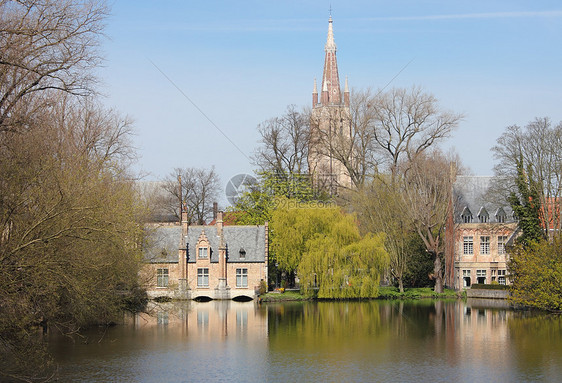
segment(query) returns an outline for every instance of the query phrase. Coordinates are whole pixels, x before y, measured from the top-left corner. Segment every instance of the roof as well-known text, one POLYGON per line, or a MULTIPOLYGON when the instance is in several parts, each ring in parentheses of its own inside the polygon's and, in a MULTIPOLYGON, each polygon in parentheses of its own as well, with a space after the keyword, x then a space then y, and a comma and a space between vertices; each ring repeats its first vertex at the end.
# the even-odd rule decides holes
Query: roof
POLYGON ((478 214, 485 212, 489 213, 489 222, 493 223, 498 222, 496 215, 502 211, 506 213, 505 222, 516 222, 513 218, 513 212, 507 201, 503 202, 495 196, 491 194, 490 187, 495 179, 491 176, 458 176, 454 185, 455 207, 454 221, 457 223, 462 223, 461 214, 467 208, 472 212, 474 221, 472 222, 478 222, 478 214))
POLYGON ((145 227, 146 240, 143 250, 143 256, 145 261, 151 263, 178 263, 179 259, 179 247, 181 236, 181 225, 149 225, 145 227))
MULTIPOLYGON (((264 262, 266 250, 265 247, 265 240, 266 230, 265 226, 259 226, 223 226, 223 233, 225 244, 227 248, 228 260, 229 263, 238 262, 264 262), (245 257, 241 258, 241 250, 245 251, 245 257)), ((210 262, 218 262, 218 258, 219 238, 217 234, 216 226, 190 226, 188 230, 186 241, 188 248, 189 263, 195 262, 195 247, 203 229, 210 244, 210 262)))

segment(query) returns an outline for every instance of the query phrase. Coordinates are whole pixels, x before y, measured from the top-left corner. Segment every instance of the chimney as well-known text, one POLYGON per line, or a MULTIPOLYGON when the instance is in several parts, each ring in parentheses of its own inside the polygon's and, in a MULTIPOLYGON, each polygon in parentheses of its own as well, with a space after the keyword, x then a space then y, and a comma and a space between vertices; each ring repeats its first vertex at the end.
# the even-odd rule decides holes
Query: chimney
POLYGON ((218 208, 218 204, 217 202, 213 202, 213 220, 217 220, 218 208))
POLYGON ((223 223, 223 213, 222 211, 218 211, 216 215, 216 219, 217 237, 218 235, 221 239, 222 241, 223 223))

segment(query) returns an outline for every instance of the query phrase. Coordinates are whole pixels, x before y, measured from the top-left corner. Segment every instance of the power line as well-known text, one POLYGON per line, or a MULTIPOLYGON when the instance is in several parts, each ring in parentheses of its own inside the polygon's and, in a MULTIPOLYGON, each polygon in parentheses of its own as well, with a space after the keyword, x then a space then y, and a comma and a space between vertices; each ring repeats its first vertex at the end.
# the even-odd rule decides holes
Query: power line
POLYGON ((151 59, 147 57, 148 61, 172 84, 184 97, 186 99, 211 123, 211 125, 215 127, 234 147, 245 157, 250 161, 252 160, 236 145, 234 141, 227 136, 225 132, 218 127, 207 115, 198 105, 196 105, 194 101, 177 85, 165 74, 151 59))

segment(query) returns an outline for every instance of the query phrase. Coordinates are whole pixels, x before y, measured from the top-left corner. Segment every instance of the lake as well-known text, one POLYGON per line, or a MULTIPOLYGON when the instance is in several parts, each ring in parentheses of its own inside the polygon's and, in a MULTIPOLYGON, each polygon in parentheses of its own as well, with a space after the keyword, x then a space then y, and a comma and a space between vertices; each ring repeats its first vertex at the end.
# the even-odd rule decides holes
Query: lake
POLYGON ((216 301, 151 304, 149 313, 125 318, 122 325, 88 331, 83 338, 52 338, 50 344, 59 366, 60 379, 64 382, 367 382, 485 382, 562 381, 562 316, 512 310, 502 301, 472 300, 464 301, 374 301, 359 302, 296 302, 257 304, 253 302, 216 301))

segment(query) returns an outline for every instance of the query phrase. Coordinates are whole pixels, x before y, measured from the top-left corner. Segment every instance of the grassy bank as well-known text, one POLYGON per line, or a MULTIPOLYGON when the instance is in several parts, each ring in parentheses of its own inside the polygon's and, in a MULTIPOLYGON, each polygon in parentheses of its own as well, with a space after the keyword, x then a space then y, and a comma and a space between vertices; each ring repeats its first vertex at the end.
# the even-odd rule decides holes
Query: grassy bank
MULTIPOLYGON (((448 289, 445 289, 444 293, 438 294, 434 292, 431 288, 411 288, 405 289, 404 293, 400 293, 397 287, 380 287, 380 296, 376 299, 390 300, 399 299, 423 299, 427 298, 436 299, 454 299, 466 297, 466 293, 448 289)), ((311 300, 314 298, 308 298, 296 291, 288 291, 283 293, 275 292, 269 292, 261 297, 262 302, 302 301, 307 300, 311 300)))
POLYGON ((398 288, 394 287, 380 287, 380 295, 377 299, 384 299, 388 300, 395 299, 416 299, 431 298, 435 299, 440 298, 453 299, 462 298, 466 297, 466 292, 461 292, 449 289, 445 289, 443 293, 435 293, 432 288, 406 288, 403 293, 400 293, 398 288))

